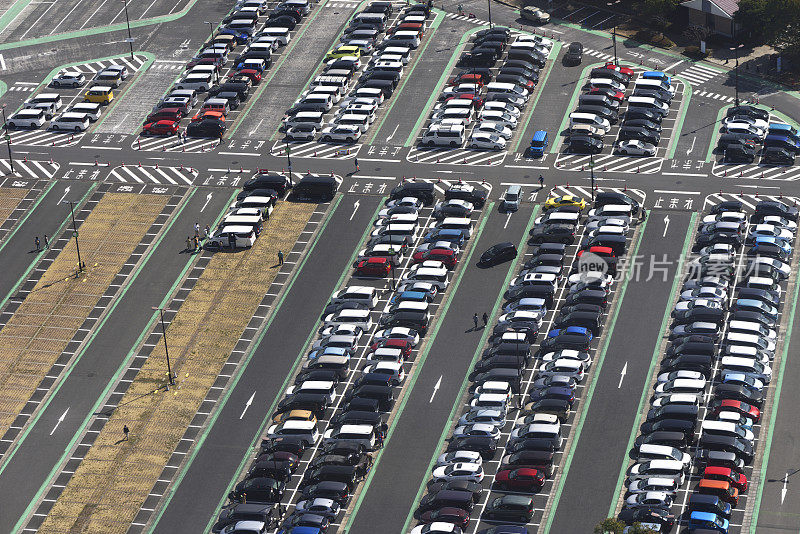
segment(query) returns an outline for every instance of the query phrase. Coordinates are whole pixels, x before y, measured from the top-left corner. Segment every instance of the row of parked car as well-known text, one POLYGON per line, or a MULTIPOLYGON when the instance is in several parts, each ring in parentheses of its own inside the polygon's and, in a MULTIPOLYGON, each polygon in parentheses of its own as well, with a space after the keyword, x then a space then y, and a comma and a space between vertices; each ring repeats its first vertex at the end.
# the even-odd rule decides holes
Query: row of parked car
POLYGON ((470 148, 481 149, 504 150, 517 126, 527 101, 539 81, 539 71, 544 65, 553 43, 549 40, 537 35, 519 35, 512 39, 511 32, 508 28, 498 26, 478 32, 471 45, 471 51, 462 56, 459 64, 464 68, 449 80, 432 112, 428 126, 420 141, 421 146, 444 146, 452 148, 466 145, 470 148), (504 60, 496 72, 494 66, 502 56, 504 60))
MULTIPOLYGON (((570 116, 569 148, 572 153, 600 153, 604 147, 603 138, 619 120, 619 110, 634 74, 632 69, 607 62, 603 67, 592 69, 584 94, 579 97, 578 106, 570 116)), ((676 92, 668 75, 659 71, 646 71, 634 82, 633 91, 627 100, 627 108, 618 132, 614 150, 618 154, 642 156, 654 156, 661 138, 662 120, 669 112, 669 105, 676 92)))
POLYGON ((227 129, 227 114, 239 107, 248 97, 253 86, 259 84, 263 74, 271 65, 273 51, 288 44, 295 26, 309 13, 313 5, 312 0, 285 0, 272 9, 263 25, 259 23, 267 8, 267 0, 239 0, 230 15, 223 19, 223 24, 204 45, 201 51, 187 63, 186 71, 168 94, 159 101, 145 121, 142 133, 146 135, 179 135, 180 122, 198 104, 198 94, 206 93, 207 97, 185 129, 186 135, 194 137, 222 137, 227 129), (235 52, 239 46, 245 46, 241 51, 235 52))
MULTIPOLYGON (((55 92, 46 92, 37 94, 26 100, 20 110, 9 116, 6 123, 9 128, 40 128, 49 120, 49 129, 56 131, 83 132, 102 115, 102 106, 110 104, 114 97, 113 90, 119 87, 129 74, 127 66, 118 64, 112 64, 102 69, 94 76, 82 102, 72 103, 65 111, 58 113, 64 105, 60 93, 55 92)), ((51 87, 56 88, 70 87, 75 88, 84 86, 88 81, 83 73, 67 69, 56 74, 50 82, 51 87)))
POLYGON ((718 148, 723 154, 723 161, 731 163, 752 163, 760 151, 762 164, 793 165, 796 155, 800 150, 800 133, 797 128, 785 123, 771 121, 769 111, 750 105, 741 105, 728 108, 721 129, 723 133, 718 140, 718 148), (762 150, 757 146, 762 144, 762 150))
POLYGON ((395 9, 390 1, 374 1, 352 18, 341 37, 342 43, 325 55, 323 72, 314 78, 309 87, 286 113, 282 125, 287 139, 311 141, 318 136, 323 142, 338 141, 353 143, 364 134, 375 120, 380 106, 391 97, 400 80, 413 52, 420 44, 425 32, 430 10, 428 4, 414 4, 404 8, 394 25, 388 26, 395 9), (330 121, 326 121, 326 114, 338 104, 338 109, 330 121), (368 57, 369 61, 362 73, 361 68, 368 57))
MULTIPOLYGON (((503 447, 501 438, 508 423, 513 424, 481 516, 483 520, 502 524, 481 533, 525 534, 535 511, 533 497, 552 475, 562 442, 562 426, 571 415, 577 385, 582 382, 592 363, 590 348, 593 338, 601 334, 603 319, 614 280, 609 274, 616 266, 617 253, 609 247, 600 246, 594 239, 604 239, 602 231, 583 242, 577 256, 594 255, 606 266, 600 271, 581 271, 579 267, 587 262, 575 261, 572 272, 564 272, 568 246, 562 239, 533 242, 533 255, 507 289, 504 311, 493 328, 487 347, 469 375, 471 396, 449 440, 448 449, 437 458, 424 496, 414 515, 420 524, 411 532, 459 534, 466 531, 472 512, 481 500, 489 463, 503 447), (569 293, 559 314, 553 318, 551 328, 536 351, 533 346, 550 310, 555 306, 558 287, 565 275, 569 293), (534 372, 529 389, 525 391, 526 375, 531 366, 534 372), (518 400, 523 393, 528 395, 522 402, 518 400)), ((575 230, 587 205, 580 199, 555 199, 546 205, 547 212, 535 221, 536 227, 552 224, 554 220, 575 230)), ((612 193, 598 196, 594 211, 621 205, 634 213, 639 206, 627 196, 612 193)), ((514 244, 503 242, 482 255, 481 263, 492 264, 516 258, 514 244)))
POLYGON ((788 276, 799 210, 771 201, 759 202, 749 220, 740 201, 729 201, 716 205, 701 223, 695 243, 696 257, 689 264, 689 271, 674 309, 668 346, 654 388, 651 405, 634 446, 636 461, 627 471, 625 502, 619 517, 629 523, 640 522, 659 532, 669 532, 677 520, 670 508, 679 504, 675 496, 692 475, 692 464, 697 470, 696 484, 692 487, 683 519, 693 533, 728 532, 732 509, 749 487, 745 469, 752 463, 755 452, 754 426, 758 424, 771 377, 782 298, 782 283, 788 276))

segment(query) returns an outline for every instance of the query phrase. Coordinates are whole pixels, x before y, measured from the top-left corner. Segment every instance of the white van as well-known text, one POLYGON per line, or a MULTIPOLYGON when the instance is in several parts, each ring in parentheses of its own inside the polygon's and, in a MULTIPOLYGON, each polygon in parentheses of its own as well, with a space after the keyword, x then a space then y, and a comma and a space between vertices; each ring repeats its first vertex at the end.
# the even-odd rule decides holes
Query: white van
POLYGON ((262 218, 260 214, 247 215, 237 214, 229 214, 224 217, 222 221, 222 226, 244 226, 252 228, 255 232, 257 236, 260 234, 262 227, 262 218))
POLYGON ((401 223, 391 223, 386 225, 378 227, 371 233, 371 237, 385 236, 389 235, 400 236, 407 236, 413 239, 416 235, 417 231, 417 224, 401 223))
POLYGON ((347 90, 349 81, 346 76, 335 76, 323 74, 314 78, 309 86, 313 92, 317 87, 336 87, 340 95, 345 93, 347 90))
POLYGON ((193 74, 208 74, 215 75, 217 72, 217 65, 209 65, 204 64, 200 65, 195 65, 186 75, 193 74))
POLYGON ((764 277, 748 276, 743 287, 767 290, 776 292, 780 298, 782 292, 780 287, 772 278, 764 277))
POLYGON ((688 465, 691 461, 691 455, 673 447, 662 445, 648 444, 644 444, 639 447, 637 461, 656 460, 674 460, 679 461, 684 465, 688 465))
POLYGON ((491 82, 486 85, 487 94, 486 95, 486 99, 490 99, 494 96, 499 95, 519 97, 525 99, 529 96, 529 92, 520 86, 511 83, 491 82))
POLYGON ((583 124, 596 127, 604 134, 608 133, 611 127, 611 126, 608 120, 592 113, 571 112, 569 116, 570 120, 570 128, 576 125, 583 124))
POLYGON ((27 100, 24 105, 25 108, 30 108, 37 104, 41 104, 46 103, 52 105, 55 111, 59 110, 62 106, 62 102, 61 97, 58 93, 41 93, 27 100))
POLYGON ((424 146, 447 146, 454 148, 463 145, 465 140, 465 129, 463 125, 454 125, 442 126, 432 125, 426 132, 419 143, 424 146))
POLYGON ((65 112, 58 116, 53 118, 49 127, 54 130, 84 131, 88 129, 90 122, 88 115, 84 113, 65 112))
POLYGON ((370 425, 346 425, 340 427, 327 429, 323 436, 323 444, 334 443, 341 441, 358 443, 363 446, 366 450, 371 451, 375 449, 376 444, 374 427, 370 425))
POLYGON ((213 86, 214 80, 214 73, 191 73, 187 75, 174 86, 178 89, 192 89, 198 92, 206 92, 213 86))
POLYGON ((369 330, 372 325, 372 319, 370 315, 370 310, 358 309, 344 309, 335 313, 327 315, 324 320, 324 326, 332 326, 340 324, 353 324, 365 330, 369 330))
POLYGON ((580 217, 580 213, 574 212, 562 212, 551 210, 544 215, 540 216, 535 219, 534 224, 537 225, 544 223, 549 223, 568 224, 573 225, 577 224, 580 217))
POLYGON ((378 291, 375 287, 365 286, 348 286, 334 293, 331 299, 331 303, 348 302, 357 302, 368 306, 370 309, 375 307, 378 302, 378 291))
POLYGON ((406 272, 402 277, 401 282, 427 282, 437 287, 439 291, 444 291, 448 285, 447 274, 447 269, 443 267, 439 268, 423 267, 411 272, 406 272))
POLYGON ((268 218, 274 209, 275 201, 274 197, 251 195, 235 203, 233 208, 237 208, 237 212, 246 213, 250 210, 259 215, 264 219, 268 218))
POLYGON ((429 306, 429 302, 419 301, 402 301, 391 307, 393 310, 398 311, 428 312, 429 306))
POLYGON ((635 96, 630 96, 628 99, 628 110, 642 109, 661 114, 662 116, 666 116, 669 112, 669 107, 666 103, 662 103, 651 97, 635 96))
POLYGON ((308 124, 312 125, 318 129, 321 129, 324 123, 324 112, 316 112, 306 111, 304 112, 299 112, 292 116, 286 118, 284 121, 285 128, 288 128, 302 124, 308 124))
POLYGON ((634 90, 639 89, 657 89, 669 92, 674 97, 676 90, 668 82, 664 80, 650 79, 638 79, 634 85, 634 90))
POLYGON ((419 46, 420 42, 419 34, 414 31, 398 31, 392 34, 392 40, 400 41, 404 44, 408 43, 408 46, 415 49, 419 46))
POLYGON ((740 345, 754 347, 768 353, 773 358, 776 345, 775 342, 769 340, 757 335, 728 331, 725 336, 724 343, 726 345, 740 345))
POLYGON ((294 436, 302 438, 310 445, 315 444, 319 438, 319 434, 315 421, 288 420, 276 425, 273 425, 268 429, 267 434, 270 438, 289 436, 294 436))
POLYGON ((440 229, 450 229, 461 230, 464 234, 466 239, 470 238, 472 231, 472 222, 470 218, 447 217, 435 225, 435 228, 440 229))
POLYGON ((232 242, 235 248, 250 248, 255 242, 257 237, 255 231, 252 227, 246 226, 226 225, 212 235, 204 244, 204 248, 215 249, 229 248, 232 242))
POLYGON ((289 29, 285 27, 266 27, 260 33, 259 31, 258 37, 271 37, 277 40, 280 44, 284 46, 288 44, 291 38, 289 29))
POLYGON ((386 13, 367 13, 363 12, 356 15, 352 20, 351 24, 355 25, 356 24, 365 23, 377 25, 379 29, 384 30, 387 18, 386 13))
POLYGON ((370 119, 370 115, 362 115, 350 113, 347 113, 336 119, 335 124, 340 125, 353 126, 358 128, 363 134, 367 131, 371 123, 370 119))
POLYGON ((720 363, 720 367, 723 377, 727 374, 732 373, 742 373, 762 381, 767 385, 771 380, 772 374, 772 370, 770 366, 753 358, 749 358, 729 356, 723 356, 720 363))
POLYGON ((83 113, 87 115, 92 123, 99 119, 102 114, 102 107, 100 103, 86 102, 78 102, 69 107, 68 111, 78 113, 83 113))
POLYGON ((197 91, 193 89, 187 88, 182 89, 180 88, 176 88, 169 93, 169 97, 188 98, 192 108, 197 104, 197 91))
POLYGON ((618 205, 614 204, 606 204, 606 205, 590 210, 588 214, 589 221, 598 219, 611 217, 626 220, 631 217, 631 206, 627 204, 622 204, 618 205))
POLYGON ((721 421, 708 420, 704 420, 701 425, 702 434, 706 434, 720 436, 730 436, 742 438, 752 442, 754 438, 754 435, 752 431, 734 423, 721 421))
POLYGON ((23 127, 32 128, 37 128, 43 125, 46 120, 46 112, 42 109, 22 109, 8 117, 7 123, 10 128, 19 128, 23 127))
POLYGON ((331 97, 334 103, 338 103, 342 98, 343 91, 339 87, 324 85, 314 87, 303 96, 306 97, 316 95, 327 95, 331 97))

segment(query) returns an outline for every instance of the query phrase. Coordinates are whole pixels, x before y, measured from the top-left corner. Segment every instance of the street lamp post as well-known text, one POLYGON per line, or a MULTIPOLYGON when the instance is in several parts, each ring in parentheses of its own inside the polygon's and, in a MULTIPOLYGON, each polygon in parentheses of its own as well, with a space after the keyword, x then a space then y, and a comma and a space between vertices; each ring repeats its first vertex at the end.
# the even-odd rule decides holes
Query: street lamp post
POLYGON ((133 48, 133 38, 132 38, 130 25, 127 6, 127 0, 123 0, 124 2, 124 8, 126 20, 127 29, 128 37, 127 41, 128 41, 130 49, 130 55, 132 61, 134 59, 133 48))
POLYGON ((613 29, 612 34, 612 38, 614 53, 614 61, 615 65, 618 65, 617 49, 616 34, 616 26, 614 26, 613 29))
POLYGON ((164 319, 163 314, 163 308, 157 307, 152 307, 153 310, 158 310, 160 315, 160 319, 162 332, 162 336, 164 343, 166 359, 169 381, 169 385, 175 386, 174 377, 171 371, 171 367, 166 336, 164 319))
POLYGON ((593 203, 594 201, 595 191, 594 193, 595 186, 594 167, 595 165, 593 161, 593 154, 590 154, 590 165, 589 163, 590 168, 591 192, 591 198, 593 203))
POLYGON ((210 40, 213 41, 213 23, 209 21, 204 21, 204 24, 208 24, 210 29, 209 28, 210 34, 210 40))
POLYGON ((3 124, 4 134, 7 145, 9 158, 10 170, 13 175, 14 172, 14 168, 12 152, 11 145, 11 137, 9 132, 7 123, 6 119, 5 110, 6 104, 3 104, 1 110, 2 110, 3 124))
POLYGON ((492 24, 491 5, 491 1, 493 0, 487 0, 488 12, 488 20, 490 28, 492 28, 492 24))
POLYGON ((78 233, 74 216, 74 201, 66 201, 70 206, 72 225, 73 223, 73 236, 75 239, 77 255, 78 263, 78 272, 82 272, 85 268, 85 266, 81 259, 78 237, 78 233))

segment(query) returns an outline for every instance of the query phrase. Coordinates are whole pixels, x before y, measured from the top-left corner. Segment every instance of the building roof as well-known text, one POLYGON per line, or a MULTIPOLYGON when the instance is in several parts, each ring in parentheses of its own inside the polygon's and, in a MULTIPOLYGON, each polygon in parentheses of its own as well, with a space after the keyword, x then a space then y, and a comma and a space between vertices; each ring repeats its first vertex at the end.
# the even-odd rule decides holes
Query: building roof
POLYGON ((683 6, 703 12, 712 14, 726 18, 732 19, 734 14, 739 10, 739 0, 687 0, 682 3, 683 6))

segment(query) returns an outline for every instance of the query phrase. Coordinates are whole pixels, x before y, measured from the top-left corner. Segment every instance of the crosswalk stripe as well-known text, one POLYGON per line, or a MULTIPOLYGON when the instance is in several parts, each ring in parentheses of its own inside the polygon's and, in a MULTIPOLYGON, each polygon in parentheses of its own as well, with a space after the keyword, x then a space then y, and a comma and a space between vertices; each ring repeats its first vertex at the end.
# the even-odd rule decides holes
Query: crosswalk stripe
POLYGON ((130 168, 126 167, 120 167, 121 171, 125 172, 131 178, 135 181, 139 183, 144 183, 144 181, 135 174, 130 168))
MULTIPOLYGON (((155 171, 159 173, 166 180, 170 183, 177 186, 177 182, 168 175, 163 169, 159 168, 155 169, 155 171)), ((152 181, 157 181, 154 177, 152 181)))
POLYGON ((47 169, 38 161, 31 161, 31 162, 34 166, 38 167, 41 172, 48 178, 52 178, 52 173, 47 169))

